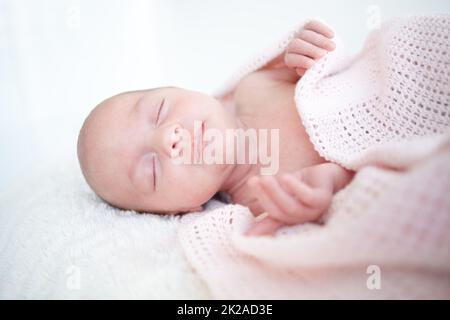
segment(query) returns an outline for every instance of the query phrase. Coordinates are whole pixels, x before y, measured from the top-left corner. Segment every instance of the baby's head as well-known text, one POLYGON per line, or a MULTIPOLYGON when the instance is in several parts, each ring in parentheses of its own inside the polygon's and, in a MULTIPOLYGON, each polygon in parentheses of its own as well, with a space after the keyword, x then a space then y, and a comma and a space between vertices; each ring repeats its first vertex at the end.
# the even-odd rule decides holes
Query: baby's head
POLYGON ((221 164, 178 164, 174 159, 181 156, 184 148, 182 131, 189 132, 194 138, 194 121, 201 122, 204 128, 214 128, 223 132, 228 129, 237 127, 236 119, 223 106, 219 101, 207 95, 174 87, 167 87, 146 90, 127 92, 114 96, 100 103, 88 116, 80 132, 78 143, 78 156, 85 179, 98 196, 113 206, 139 211, 163 213, 175 213, 199 210, 223 185, 232 170, 231 165, 221 164))

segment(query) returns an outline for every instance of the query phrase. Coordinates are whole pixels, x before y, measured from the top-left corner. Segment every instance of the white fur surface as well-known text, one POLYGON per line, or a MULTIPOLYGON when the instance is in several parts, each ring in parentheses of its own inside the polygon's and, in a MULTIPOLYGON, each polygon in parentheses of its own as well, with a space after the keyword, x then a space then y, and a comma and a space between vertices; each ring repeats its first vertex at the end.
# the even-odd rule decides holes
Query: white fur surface
POLYGON ((51 169, 49 174, 42 173, 39 177, 32 177, 0 197, 0 299, 76 299, 83 298, 96 299, 105 298, 116 299, 120 298, 149 299, 169 298, 174 299, 200 299, 209 298, 209 291, 188 264, 184 256, 176 237, 176 231, 179 221, 179 217, 163 217, 149 214, 141 215, 112 208, 97 198, 85 183, 76 165, 69 166, 65 168, 51 169))

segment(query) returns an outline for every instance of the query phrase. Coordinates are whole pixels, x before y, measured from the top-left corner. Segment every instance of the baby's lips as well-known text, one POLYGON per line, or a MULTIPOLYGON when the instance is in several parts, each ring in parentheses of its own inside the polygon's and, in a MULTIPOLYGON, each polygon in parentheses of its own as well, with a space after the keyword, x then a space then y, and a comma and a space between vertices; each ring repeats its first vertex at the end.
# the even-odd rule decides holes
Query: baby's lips
POLYGON ((179 148, 172 148, 170 154, 171 158, 175 158, 179 157, 181 153, 181 149, 179 148))
POLYGON ((193 137, 192 135, 193 138, 191 142, 191 151, 194 157, 194 163, 198 163, 201 159, 203 155, 201 155, 204 142, 203 140, 204 128, 204 123, 202 120, 201 126, 197 132, 194 128, 193 137))
POLYGON ((208 139, 203 139, 203 147, 206 147, 210 145, 215 143, 216 136, 215 138, 215 136, 211 136, 213 137, 209 137, 208 139))

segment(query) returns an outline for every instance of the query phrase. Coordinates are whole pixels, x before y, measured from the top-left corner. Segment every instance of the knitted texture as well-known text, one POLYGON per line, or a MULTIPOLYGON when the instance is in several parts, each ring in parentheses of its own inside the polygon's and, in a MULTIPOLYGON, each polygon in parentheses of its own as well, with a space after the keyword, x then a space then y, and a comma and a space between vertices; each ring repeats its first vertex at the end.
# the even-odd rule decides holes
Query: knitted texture
MULTIPOLYGON (((450 49, 450 17, 442 15, 433 17, 418 17, 394 20, 386 24, 378 31, 371 33, 362 52, 352 60, 343 60, 342 47, 317 63, 311 71, 306 74, 298 84, 295 99, 305 127, 314 146, 321 155, 331 161, 336 162, 351 169, 357 169, 369 163, 374 164, 382 162, 386 165, 397 167, 405 166, 411 157, 386 157, 385 145, 401 144, 414 138, 445 133, 449 131, 450 113, 449 105, 450 49)), ((426 154, 430 150, 423 150, 426 154)))
MULTIPOLYGON (((178 236, 190 262, 207 284, 215 298, 241 299, 322 298, 450 298, 450 164, 450 47, 450 15, 434 16, 422 16, 393 20, 370 34, 361 53, 351 58, 345 56, 341 46, 316 63, 297 84, 295 100, 304 125, 315 148, 325 158, 357 171, 352 182, 334 196, 331 205, 319 224, 304 224, 280 229, 274 237, 247 237, 243 234, 255 220, 247 208, 239 205, 217 205, 208 211, 183 216, 178 236), (375 275, 378 284, 375 288, 371 285, 375 275)), ((264 61, 270 60, 266 53, 264 61)))

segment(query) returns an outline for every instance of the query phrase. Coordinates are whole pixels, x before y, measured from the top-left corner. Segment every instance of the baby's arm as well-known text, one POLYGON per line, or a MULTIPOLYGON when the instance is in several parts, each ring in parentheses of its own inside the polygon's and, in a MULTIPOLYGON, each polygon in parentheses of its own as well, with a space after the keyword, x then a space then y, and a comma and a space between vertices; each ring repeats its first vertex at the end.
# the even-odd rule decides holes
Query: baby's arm
POLYGON ((288 46, 285 52, 274 59, 265 67, 268 69, 286 69, 286 72, 282 78, 291 82, 296 82, 306 71, 312 67, 315 61, 323 57, 326 53, 335 49, 335 43, 331 40, 334 36, 334 32, 329 27, 318 21, 313 20, 305 25, 302 29, 297 32, 295 37, 288 46))
POLYGON ((330 205, 333 195, 347 185, 352 179, 354 172, 349 171, 334 163, 326 163, 318 165, 312 166, 290 174, 285 174, 280 177, 268 176, 251 178, 248 182, 258 201, 258 206, 250 207, 255 216, 267 211, 268 216, 254 225, 247 231, 247 235, 261 235, 272 234, 281 226, 317 221, 330 205))

